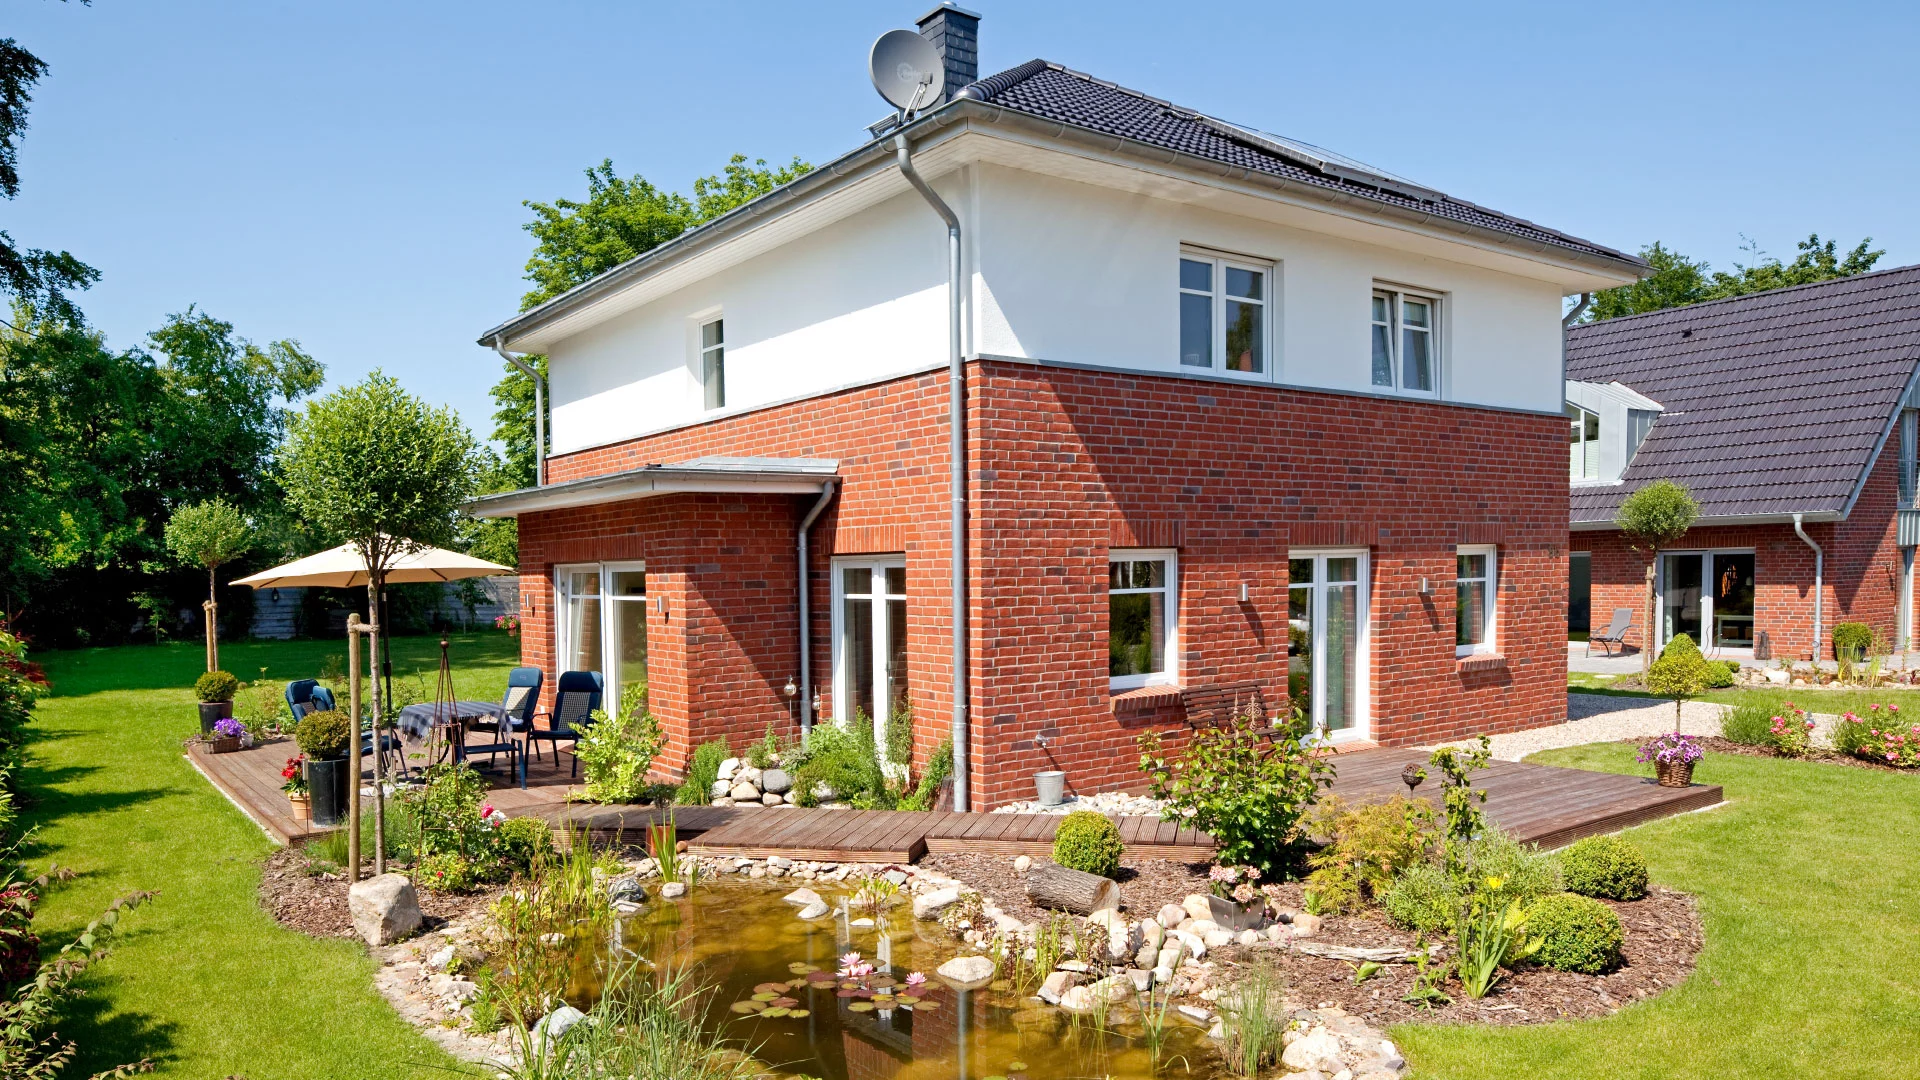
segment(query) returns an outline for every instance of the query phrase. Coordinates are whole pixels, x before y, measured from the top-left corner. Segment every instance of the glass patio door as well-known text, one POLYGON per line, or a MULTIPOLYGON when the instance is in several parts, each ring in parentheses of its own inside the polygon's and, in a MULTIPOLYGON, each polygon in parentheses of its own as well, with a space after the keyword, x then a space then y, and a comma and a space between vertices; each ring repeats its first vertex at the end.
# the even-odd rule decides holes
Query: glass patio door
POLYGON ((872 723, 877 746, 885 747, 884 724, 887 714, 904 703, 908 689, 905 572, 904 559, 835 561, 835 674, 834 717, 842 726, 859 720, 872 723))
POLYGON ((556 573, 558 619, 556 649, 559 671, 600 671, 605 685, 603 705, 610 710, 616 706, 626 686, 647 686, 646 580, 644 562, 563 566, 556 573))
POLYGON ((1701 633, 1703 613, 1702 596, 1703 557, 1697 552, 1664 555, 1662 596, 1662 642, 1666 642, 1681 634, 1687 634, 1697 645, 1708 645, 1701 633))
POLYGON ((1363 658, 1367 604, 1366 589, 1366 556, 1364 552, 1293 553, 1289 561, 1288 698, 1311 720, 1316 734, 1333 741, 1366 737, 1363 677, 1363 658))
POLYGON ((1678 634, 1686 633, 1704 650, 1747 649, 1754 645, 1755 555, 1749 551, 1694 551, 1662 554, 1660 568, 1661 646, 1678 634))

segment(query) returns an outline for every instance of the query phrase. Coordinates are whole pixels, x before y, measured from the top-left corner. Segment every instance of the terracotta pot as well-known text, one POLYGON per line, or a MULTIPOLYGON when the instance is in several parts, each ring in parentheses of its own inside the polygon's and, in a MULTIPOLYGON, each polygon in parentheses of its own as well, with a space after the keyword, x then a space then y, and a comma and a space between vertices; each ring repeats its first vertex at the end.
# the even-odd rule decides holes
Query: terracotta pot
POLYGON ((310 816, 310 796, 302 794, 289 794, 287 796, 293 818, 305 820, 310 816))
POLYGON ((220 754, 236 752, 242 749, 242 739, 238 736, 232 737, 216 737, 211 740, 213 753, 220 754))
POLYGON ((1690 786, 1695 762, 1676 763, 1656 762, 1657 779, 1660 786, 1682 788, 1690 786))

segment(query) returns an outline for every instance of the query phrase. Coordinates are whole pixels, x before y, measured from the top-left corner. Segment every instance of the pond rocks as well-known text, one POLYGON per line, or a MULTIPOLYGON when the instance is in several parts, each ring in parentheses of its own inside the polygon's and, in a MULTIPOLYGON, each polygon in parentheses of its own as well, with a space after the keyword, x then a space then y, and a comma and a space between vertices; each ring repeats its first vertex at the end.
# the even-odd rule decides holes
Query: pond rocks
POLYGON ((1293 916, 1292 925, 1292 933, 1294 937, 1299 938, 1311 937, 1319 933, 1322 925, 1322 920, 1320 916, 1304 913, 1293 916))
POLYGON ((1013 861, 1013 868, 1016 873, 1024 874, 1031 868, 1033 861, 1031 857, 1026 855, 1018 855, 1013 861))
POLYGON ((736 804, 750 801, 756 803, 760 802, 761 792, 754 784, 743 782, 736 782, 729 791, 729 797, 735 800, 736 804))
POLYGON ((1079 985, 1082 981, 1082 976, 1076 972, 1057 970, 1047 976, 1036 995, 1042 1000, 1050 1004, 1060 1004, 1062 996, 1070 989, 1079 985))
POLYGON ((661 885, 660 894, 663 899, 675 899, 684 895, 687 891, 687 887, 683 882, 675 881, 669 881, 661 885))
POLYGON ((784 902, 803 908, 814 904, 823 902, 822 897, 812 889, 803 887, 794 890, 782 898, 784 902))
POLYGON ((623 903, 638 905, 646 903, 647 897, 646 891, 635 876, 621 876, 608 882, 605 889, 610 902, 617 905, 623 903))
POLYGON ((1319 1070, 1330 1075, 1346 1068, 1340 1040, 1321 1026, 1286 1046, 1282 1056, 1282 1064, 1291 1069, 1302 1071, 1319 1070))
POLYGON ((785 800, 781 795, 769 792, 760 795, 760 801, 763 806, 774 807, 785 805, 785 800))
POLYGON ((735 757, 730 757, 722 761, 717 774, 718 779, 731 781, 743 763, 742 759, 735 757))
POLYGON ((824 902, 817 900, 799 909, 796 914, 799 919, 810 921, 823 917, 829 913, 829 909, 824 902))
POLYGON ((1164 929, 1171 929, 1179 926, 1187 917, 1187 913, 1181 906, 1169 903, 1161 907, 1155 917, 1155 921, 1164 929))
POLYGON ((1205 920, 1212 921, 1212 907, 1211 902, 1213 898, 1205 894, 1196 894, 1188 894, 1183 900, 1180 906, 1187 917, 1198 920, 1205 920))
POLYGON ((791 776, 786 770, 778 768, 770 768, 762 772, 759 785, 765 794, 783 795, 790 791, 792 784, 791 776))
POLYGON ((913 913, 916 919, 923 920, 939 919, 941 913, 960 899, 961 893, 958 887, 935 890, 915 897, 913 903, 913 913))
POLYGON ((416 931, 423 923, 417 895, 411 880, 404 874, 388 873, 355 883, 349 888, 349 911, 355 931, 371 945, 376 947, 389 944, 416 931))
POLYGON ((957 989, 976 989, 986 986, 992 979, 995 969, 995 963, 986 956, 971 955, 956 957, 944 963, 936 970, 936 974, 957 989))
POLYGON ((563 1005, 536 1022, 532 1032, 533 1040, 536 1046, 544 1045, 549 1040, 556 1040, 562 1037, 576 1025, 586 1019, 585 1013, 571 1006, 563 1005))

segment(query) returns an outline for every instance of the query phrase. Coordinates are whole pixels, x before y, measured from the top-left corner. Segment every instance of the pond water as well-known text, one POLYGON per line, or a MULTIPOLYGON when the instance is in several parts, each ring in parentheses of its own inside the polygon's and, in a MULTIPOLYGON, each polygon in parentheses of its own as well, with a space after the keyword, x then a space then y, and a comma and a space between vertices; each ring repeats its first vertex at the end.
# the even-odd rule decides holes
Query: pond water
MULTIPOLYGON (((621 921, 615 933, 620 945, 661 966, 690 962, 701 983, 716 988, 705 1022, 725 1038, 781 1072, 832 1080, 963 1080, 1101 1077, 1130 1080, 1160 1077, 1209 1078, 1226 1075, 1214 1045, 1194 1022, 1167 1008, 1157 1050, 1139 1007, 1130 1001, 1111 1006, 1102 1024, 1092 1015, 1073 1017, 999 981, 984 990, 955 991, 933 973, 959 950, 937 923, 915 921, 907 904, 891 909, 869 926, 855 925, 864 913, 839 911, 846 893, 813 884, 835 913, 811 922, 797 919, 794 906, 780 900, 793 883, 774 888, 725 881, 701 884, 676 901, 653 900, 642 913, 621 921), (838 977, 840 958, 853 951, 876 970, 861 981, 838 977), (906 985, 913 971, 927 975, 925 986, 906 985)), ((594 981, 605 960, 583 952, 569 1000, 583 1006, 598 994, 594 981)))

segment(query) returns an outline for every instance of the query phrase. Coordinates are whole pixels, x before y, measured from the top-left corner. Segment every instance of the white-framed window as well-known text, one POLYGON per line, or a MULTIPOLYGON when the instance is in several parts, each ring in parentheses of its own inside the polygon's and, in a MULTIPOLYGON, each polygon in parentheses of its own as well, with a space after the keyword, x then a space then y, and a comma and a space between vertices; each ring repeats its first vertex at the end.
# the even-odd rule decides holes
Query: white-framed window
POLYGON ((700 332, 700 369, 705 409, 712 410, 724 408, 726 404, 725 375, 725 338, 723 317, 701 323, 700 332))
POLYGON ((1372 382, 1374 386, 1411 394, 1437 395, 1440 384, 1440 299, 1433 295, 1392 288, 1376 288, 1372 295, 1371 312, 1372 382))
POLYGON ((1367 549, 1289 550, 1288 694, 1291 704, 1298 707, 1322 740, 1343 741, 1366 738, 1369 725, 1367 689, 1369 602, 1369 563, 1367 549))
POLYGON ((1570 480, 1598 480, 1600 463, 1600 418, 1596 412, 1569 403, 1564 407, 1569 423, 1569 444, 1570 480))
POLYGON ((1456 581, 1456 654, 1462 656, 1496 653, 1497 611, 1497 548, 1492 545, 1463 545, 1456 549, 1457 572, 1456 581))
POLYGON ((1179 356, 1182 367, 1246 375, 1266 376, 1270 366, 1273 266, 1183 249, 1179 262, 1179 356))
POLYGON ((1905 408, 1899 415, 1899 465, 1898 492, 1899 508, 1913 508, 1920 493, 1920 411, 1905 408))
POLYGON ((647 684, 647 621, 645 564, 641 562, 563 565, 555 569, 555 650, 558 671, 601 671, 605 687, 604 707, 613 709, 627 686, 647 684))
POLYGON ((1163 549, 1112 549, 1108 573, 1110 685, 1114 691, 1177 682, 1178 561, 1175 551, 1163 549))
POLYGON ((833 587, 833 719, 844 726, 860 718, 872 724, 877 747, 886 746, 884 724, 889 712, 904 705, 908 690, 906 603, 906 572, 904 555, 839 557, 832 561, 833 587))

